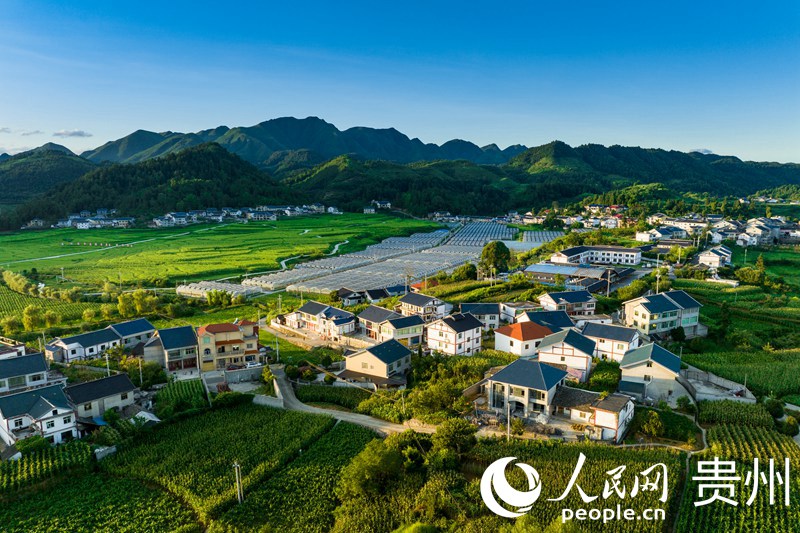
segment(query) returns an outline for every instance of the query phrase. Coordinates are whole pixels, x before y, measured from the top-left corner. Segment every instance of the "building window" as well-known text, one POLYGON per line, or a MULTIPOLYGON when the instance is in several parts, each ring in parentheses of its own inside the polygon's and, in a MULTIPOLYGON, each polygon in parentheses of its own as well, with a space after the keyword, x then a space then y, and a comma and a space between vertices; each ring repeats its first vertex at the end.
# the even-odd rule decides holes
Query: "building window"
POLYGON ((650 382, 652 379, 653 378, 649 375, 644 375, 644 381, 646 382, 650 382))
POLYGON ((31 382, 41 381, 43 379, 43 375, 41 374, 38 374, 31 376, 30 379, 31 382))
POLYGON ((563 355, 562 357, 561 355, 560 359, 563 363, 565 361, 565 357, 563 355))
POLYGON ((653 365, 652 361, 648 361, 646 364, 647 369, 648 368, 652 368, 653 365))
POLYGON ((512 340, 510 341, 509 342, 509 346, 513 347, 514 345, 514 341, 512 340))
POLYGON ((16 419, 14 422, 14 426, 15 428, 19 428, 22 427, 23 423, 23 420, 21 419, 16 419))
POLYGON ((46 426, 47 429, 53 429, 55 426, 55 422, 53 421, 47 421, 46 426))
POLYGON ((127 400, 129 396, 128 393, 122 393, 121 396, 121 400, 127 400))
POLYGON ((72 421, 71 417, 69 416, 62 418, 62 422, 65 424, 70 424, 72 421))
POLYGON ((88 411, 92 409, 92 403, 88 403, 83 406, 83 407, 85 411, 88 411))
POLYGON ((361 364, 361 368, 363 369, 367 369, 368 368, 368 364, 366 362, 362 362, 361 364))

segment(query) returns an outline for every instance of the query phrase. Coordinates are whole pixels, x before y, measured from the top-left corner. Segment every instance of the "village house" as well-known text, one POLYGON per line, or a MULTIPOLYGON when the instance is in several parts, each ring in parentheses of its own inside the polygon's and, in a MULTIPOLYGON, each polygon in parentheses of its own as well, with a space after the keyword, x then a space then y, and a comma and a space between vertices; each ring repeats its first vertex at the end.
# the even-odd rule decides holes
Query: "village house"
POLYGON ((676 355, 655 343, 651 343, 627 352, 620 363, 622 375, 617 389, 623 393, 633 395, 641 400, 650 399, 656 401, 675 399, 688 394, 681 384, 677 382, 681 367, 681 359, 676 355))
POLYGON ((547 336, 553 333, 548 327, 532 322, 528 321, 509 324, 500 327, 495 330, 495 349, 499 351, 509 352, 520 357, 529 358, 534 356, 541 341, 547 336))
POLYGON ((547 364, 525 359, 518 359, 486 378, 485 387, 489 407, 503 413, 521 410, 525 418, 540 413, 550 414, 553 409, 553 402, 558 387, 564 385, 567 375, 565 371, 547 364))
POLYGON ((419 293, 412 293, 406 294, 399 299, 398 311, 405 316, 420 315, 427 322, 443 318, 453 307, 437 298, 419 293))
POLYGON ((352 354, 345 358, 345 370, 338 374, 338 378, 356 382, 371 383, 380 388, 406 386, 406 373, 411 369, 411 351, 398 341, 392 339, 352 354))
POLYGON ((630 248, 619 246, 588 246, 585 245, 568 248, 551 255, 550 262, 558 264, 606 264, 637 265, 641 263, 641 250, 638 248, 630 248))
POLYGON ((341 302, 345 306, 350 306, 357 305, 365 301, 366 296, 364 292, 359 291, 355 291, 351 289, 347 288, 342 288, 337 291, 337 296, 341 302))
POLYGON ((565 311, 535 311, 533 312, 526 312, 518 317, 517 322, 533 322, 546 327, 555 332, 561 331, 563 329, 576 327, 573 321, 565 311))
POLYGON ((624 302, 622 309, 622 320, 626 326, 635 328, 645 335, 666 334, 678 327, 682 327, 687 338, 705 335, 707 331, 706 327, 699 323, 700 303, 683 291, 675 290, 641 297, 624 302))
POLYGON ((709 267, 715 269, 721 268, 730 264, 731 264, 732 252, 731 250, 724 246, 720 245, 701 252, 698 256, 698 263, 709 267))
POLYGON ((119 411, 134 403, 134 393, 136 389, 126 372, 114 375, 95 380, 68 386, 63 390, 67 397, 74 406, 79 419, 92 419, 103 416, 106 411, 112 409, 119 411))
POLYGON ((256 362, 259 357, 258 334, 258 325, 250 321, 242 321, 238 323, 229 323, 211 324, 198 328, 197 332, 198 344, 201 360, 201 367, 203 371, 223 370, 231 366, 237 367, 242 366, 249 362, 256 362))
MULTIPOLYGON (((35 353, 0 359, 0 395, 12 393, 34 388, 42 387, 55 384, 55 382, 49 380, 47 361, 42 353, 35 353)), ((60 379, 58 383, 65 384, 66 380, 60 379)))
POLYGON ((429 324, 427 330, 427 345, 430 350, 450 355, 471 355, 481 350, 481 332, 483 326, 479 320, 472 315, 459 313, 444 317, 429 324))
POLYGON ((591 439, 620 443, 626 434, 629 425, 634 415, 634 405, 631 397, 623 394, 615 393, 604 396, 600 393, 561 385, 557 389, 553 402, 553 415, 565 417, 579 425, 585 425, 584 434, 591 439))
POLYGON ((158 363, 168 371, 174 371, 198 367, 198 347, 196 331, 193 326, 180 326, 158 330, 146 343, 143 350, 143 356, 145 361, 158 363))
POLYGON ((356 317, 350 312, 311 300, 307 302, 293 313, 286 315, 286 321, 288 326, 299 330, 307 330, 329 339, 336 341, 340 340, 343 336, 355 332, 356 324, 356 317))
POLYGON ((541 310, 541 306, 537 303, 529 301, 521 301, 517 302, 505 302, 500 304, 500 318, 501 322, 511 323, 516 322, 519 317, 526 312, 531 311, 541 310))
POLYGON ((554 292, 541 295, 538 299, 545 311, 564 311, 570 316, 586 316, 594 314, 597 300, 586 290, 554 292))
POLYGON ((620 362, 627 351, 640 347, 640 338, 639 333, 636 329, 616 325, 595 323, 590 323, 585 324, 582 332, 583 336, 595 342, 595 346, 594 357, 606 360, 611 360, 620 362))
POLYGON ((392 318, 400 318, 402 315, 390 310, 377 306, 371 305, 358 314, 358 320, 362 333, 366 334, 369 338, 376 339, 380 338, 380 324, 392 318))
POLYGON ((77 437, 76 414, 65 394, 62 385, 57 384, 49 386, 33 389, 22 392, 0 396, 0 438, 6 445, 11 446, 19 440, 36 435, 41 436, 52 444, 58 444, 77 437))
POLYGON ((501 312, 499 303, 463 303, 459 305, 461 313, 469 313, 479 320, 482 324, 484 330, 489 330, 497 328, 500 324, 501 312))
POLYGON ((421 316, 416 315, 407 317, 400 316, 395 318, 391 318, 386 320, 380 324, 380 340, 385 341, 392 339, 396 340, 406 346, 413 348, 420 346, 423 342, 426 324, 421 316))
POLYGON ((141 318, 111 325, 109 328, 116 332, 125 347, 132 347, 148 340, 153 336, 156 330, 154 326, 145 318, 141 318))
POLYGON ((540 343, 538 349, 538 361, 565 367, 571 379, 583 382, 587 380, 592 367, 592 359, 595 349, 595 342, 572 329, 565 329, 547 336, 540 343))
POLYGON ((104 329, 68 337, 56 338, 47 345, 45 351, 47 358, 56 362, 69 363, 80 360, 98 357, 107 349, 121 345, 122 340, 118 333, 109 327, 104 329))

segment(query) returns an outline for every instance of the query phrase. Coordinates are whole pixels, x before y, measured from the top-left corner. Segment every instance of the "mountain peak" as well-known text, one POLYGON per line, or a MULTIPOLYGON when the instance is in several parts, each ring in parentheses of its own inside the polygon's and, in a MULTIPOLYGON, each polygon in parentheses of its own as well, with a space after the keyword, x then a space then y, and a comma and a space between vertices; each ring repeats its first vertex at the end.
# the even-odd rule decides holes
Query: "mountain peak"
POLYGON ((41 146, 28 151, 27 153, 37 153, 47 151, 55 151, 65 153, 69 155, 77 155, 65 146, 55 143, 51 142, 47 142, 41 146))

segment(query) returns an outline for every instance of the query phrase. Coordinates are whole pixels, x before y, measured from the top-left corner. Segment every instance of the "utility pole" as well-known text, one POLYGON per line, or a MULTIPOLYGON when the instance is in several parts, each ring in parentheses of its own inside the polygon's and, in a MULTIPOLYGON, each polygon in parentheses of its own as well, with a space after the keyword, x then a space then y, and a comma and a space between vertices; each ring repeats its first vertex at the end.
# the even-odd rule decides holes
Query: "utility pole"
POLYGON ((278 312, 280 315, 282 308, 282 296, 280 293, 278 296, 278 312))
POLYGON ((510 390, 510 385, 506 384, 506 396, 507 418, 507 441, 510 441, 511 431, 511 427, 510 402, 509 398, 510 390))
POLYGON ((660 255, 662 254, 657 254, 656 276, 657 282, 656 294, 659 294, 660 271, 660 255))
POLYGON ((142 363, 142 359, 140 356, 139 361, 139 365, 140 383, 140 387, 142 387, 143 383, 143 376, 142 363))
POLYGON ((234 462, 233 466, 235 474, 235 480, 237 497, 238 503, 242 503, 244 499, 243 492, 241 477, 241 468, 238 462, 234 462))
POLYGON ((107 368, 107 377, 110 377, 110 367, 108 354, 107 352, 103 355, 105 355, 106 364, 107 368))
POLYGON ((280 363, 280 346, 278 341, 278 337, 276 335, 275 340, 276 360, 276 362, 280 363))

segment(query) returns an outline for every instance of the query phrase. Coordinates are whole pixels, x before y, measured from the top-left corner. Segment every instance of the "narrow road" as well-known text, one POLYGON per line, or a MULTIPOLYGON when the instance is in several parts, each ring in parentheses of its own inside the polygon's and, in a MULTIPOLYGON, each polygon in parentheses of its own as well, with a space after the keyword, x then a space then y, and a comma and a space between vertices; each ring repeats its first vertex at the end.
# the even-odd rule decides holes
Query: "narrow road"
POLYGON ((272 371, 275 378, 276 392, 283 401, 286 409, 331 416, 335 419, 360 425, 374 430, 384 434, 399 433, 411 429, 423 433, 435 433, 435 427, 409 421, 404 424, 397 424, 381 420, 365 415, 340 411, 323 409, 306 405, 298 400, 282 368, 274 368, 272 371))
POLYGON ((324 255, 335 255, 338 251, 340 246, 344 245, 349 243, 349 239, 344 241, 336 244, 335 245, 332 251, 324 255))

